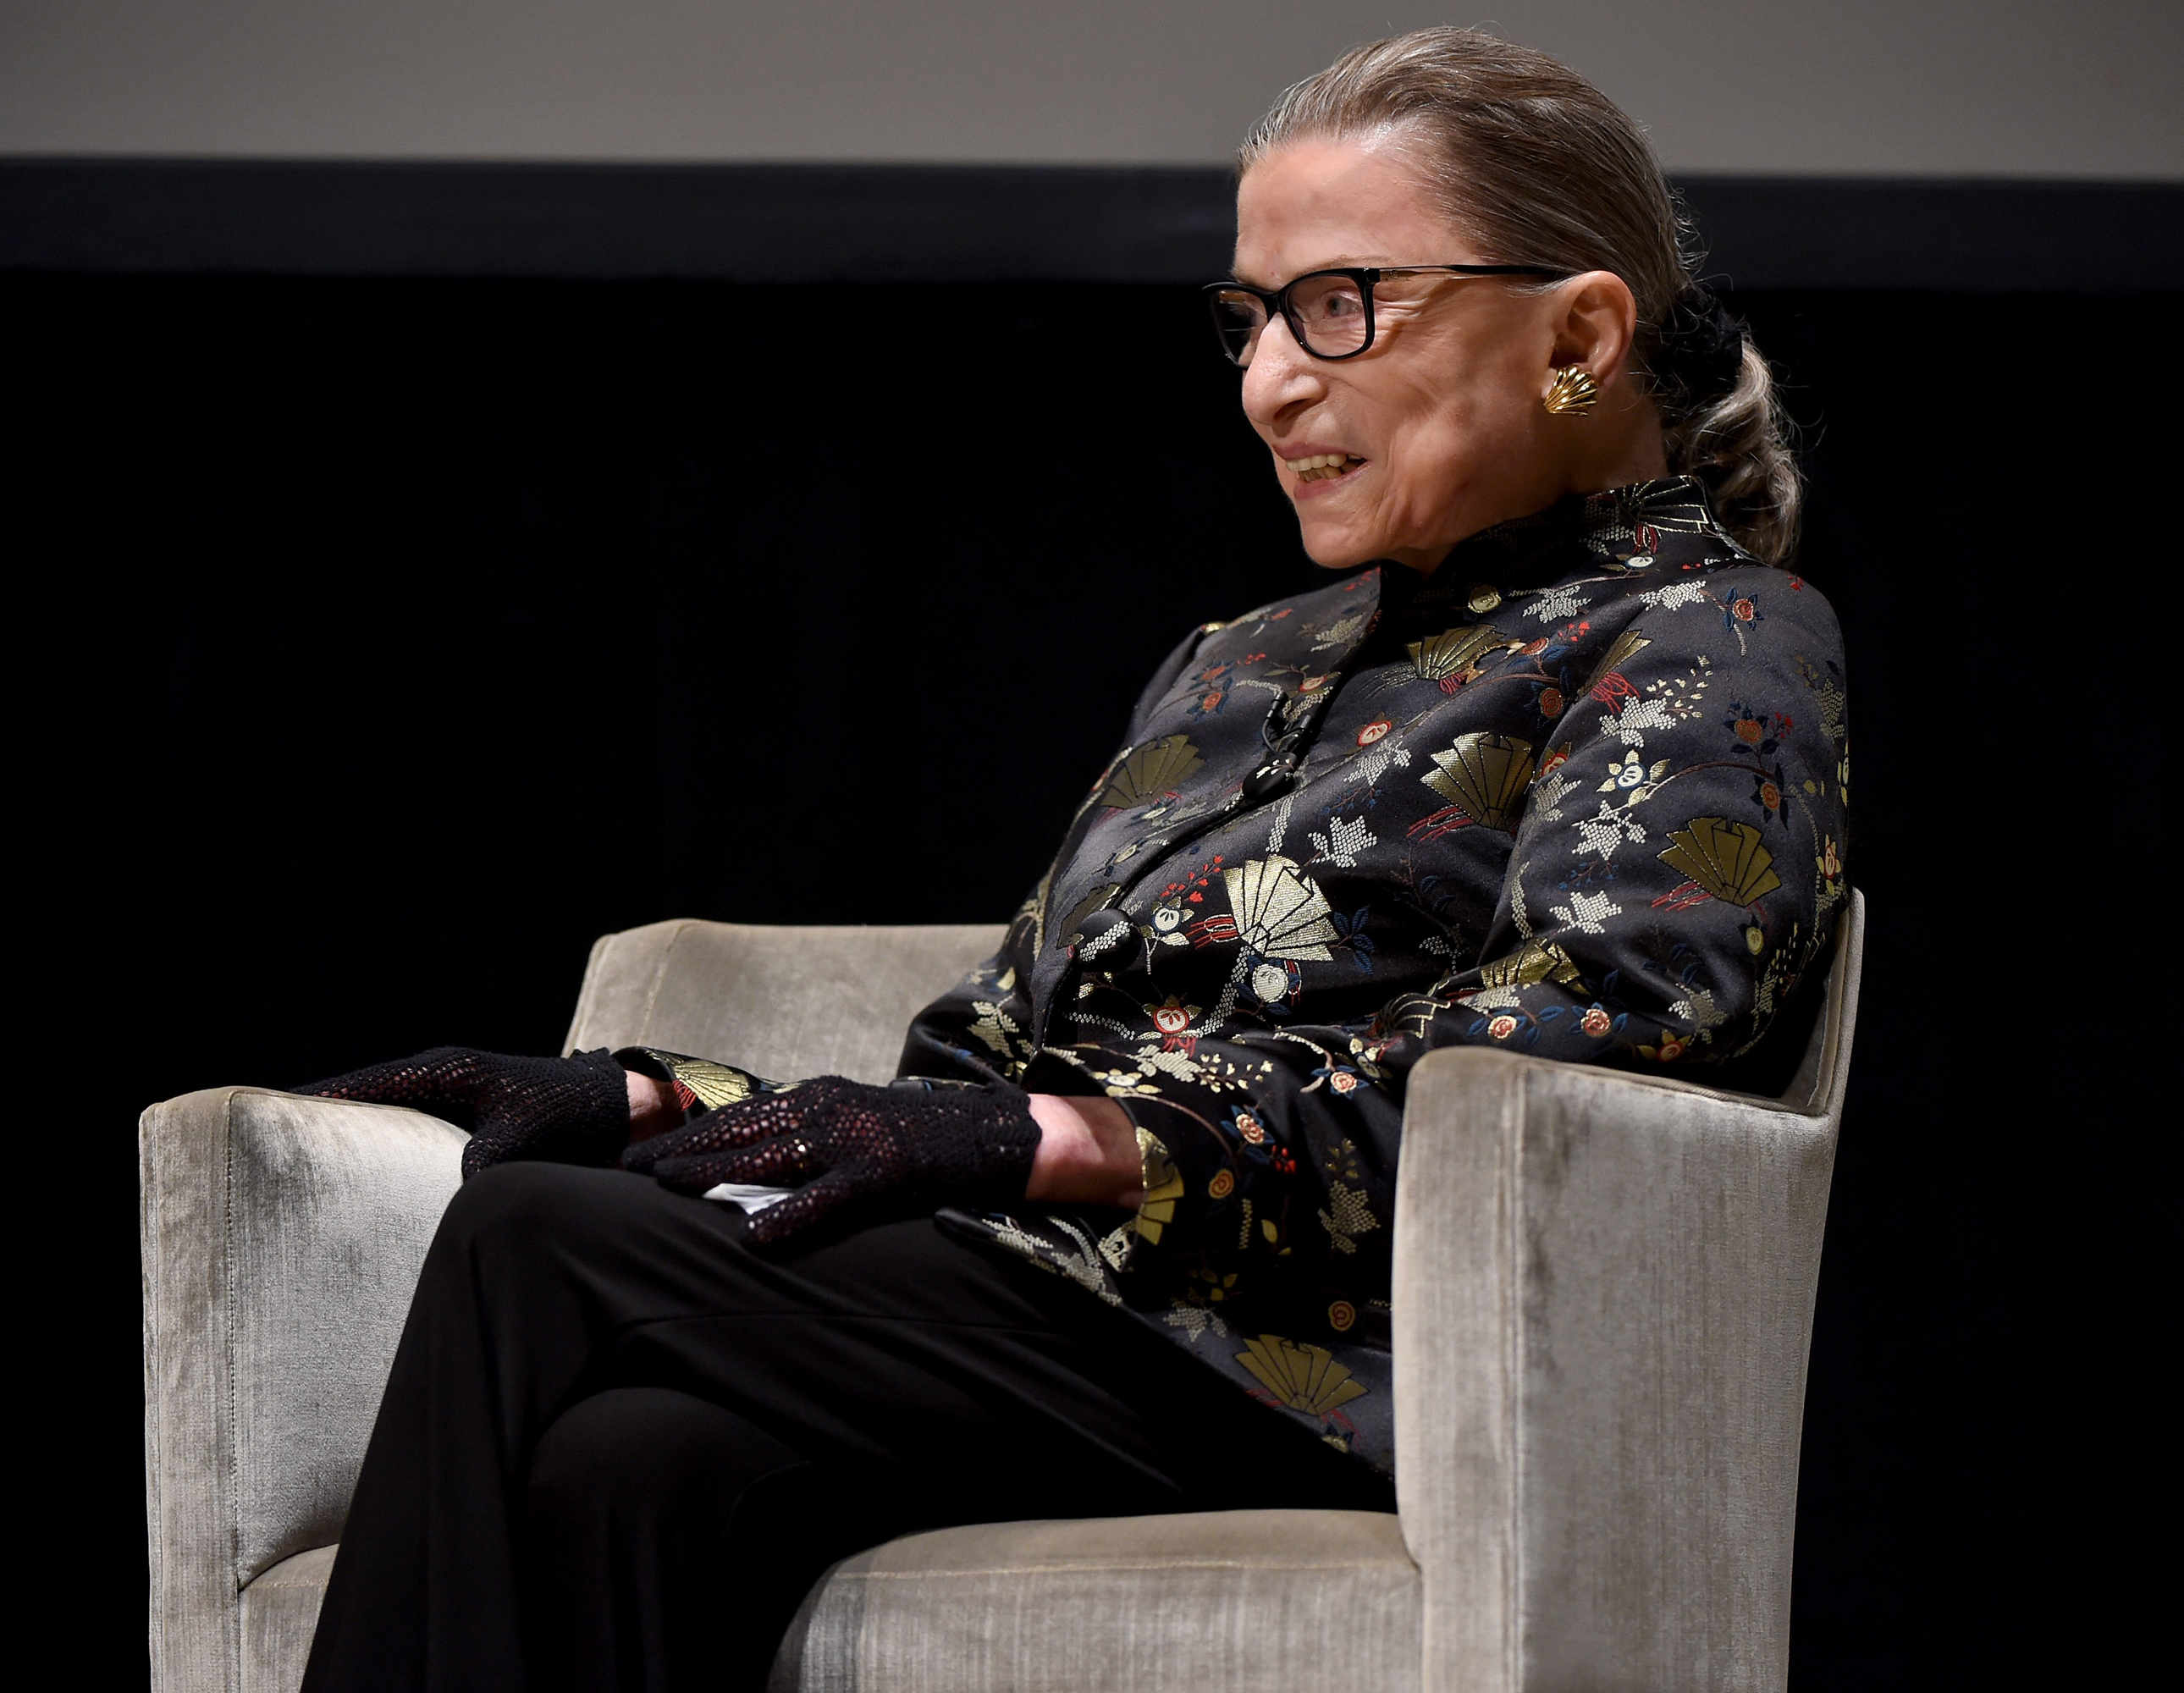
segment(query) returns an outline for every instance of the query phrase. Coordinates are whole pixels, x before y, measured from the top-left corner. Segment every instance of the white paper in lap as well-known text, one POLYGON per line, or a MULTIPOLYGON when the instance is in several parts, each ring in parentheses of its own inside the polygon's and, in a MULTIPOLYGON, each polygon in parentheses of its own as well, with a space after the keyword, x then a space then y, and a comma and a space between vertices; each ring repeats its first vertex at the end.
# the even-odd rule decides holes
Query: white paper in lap
POLYGON ((754 1214, 789 1196, 793 1189, 761 1185, 722 1183, 705 1192, 702 1196, 705 1200, 737 1205, 748 1214, 754 1214))

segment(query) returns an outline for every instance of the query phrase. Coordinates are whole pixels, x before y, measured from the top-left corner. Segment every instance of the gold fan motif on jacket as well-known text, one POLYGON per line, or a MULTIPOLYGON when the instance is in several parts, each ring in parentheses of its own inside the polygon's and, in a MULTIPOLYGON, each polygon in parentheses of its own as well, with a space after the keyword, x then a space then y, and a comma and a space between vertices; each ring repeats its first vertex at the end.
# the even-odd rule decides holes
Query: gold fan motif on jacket
POLYGON ((710 1061, 678 1057, 671 1067, 675 1078, 688 1088, 704 1107, 710 1111, 750 1098, 755 1090, 751 1076, 738 1069, 710 1061))
POLYGON ((1327 944, 1338 938, 1327 899, 1312 881, 1300 874, 1294 861, 1277 854, 1223 872, 1239 940, 1248 950, 1268 959, 1328 961, 1333 958, 1327 944))
POLYGON ((1316 1345, 1299 1345, 1280 1336, 1263 1335, 1251 1338, 1235 1360, 1259 1380, 1280 1405, 1322 1417, 1369 1391, 1346 1367, 1334 1362, 1330 1351, 1316 1345))
POLYGON ((1173 1222, 1177 1204, 1185 1192, 1185 1182, 1174 1165, 1163 1142, 1140 1126, 1135 1132, 1139 1153, 1144 1197, 1132 1226, 1135 1233, 1156 1245, 1167 1225, 1173 1222))
POLYGON ((1476 823, 1494 829, 1513 831, 1514 818, 1534 774, 1532 744, 1519 738, 1476 733, 1459 737, 1451 750, 1431 755, 1436 768, 1420 778, 1427 786, 1454 804, 1476 823))
POLYGON ((1419 679, 1440 682, 1466 670, 1489 650, 1504 643, 1504 636, 1490 625, 1456 627, 1423 640, 1408 643, 1407 649, 1419 679))
POLYGON ((1550 980, 1567 985, 1579 982, 1581 973, 1562 946, 1528 939, 1519 950, 1481 966, 1481 986, 1492 988, 1524 987, 1550 980))
POLYGON ((1127 755, 1101 794, 1101 803, 1109 807, 1124 808, 1153 803, 1173 795, 1190 776, 1202 766, 1204 760, 1186 735, 1178 733, 1139 746, 1127 755))
POLYGON ((1672 844, 1658 856, 1708 895, 1730 905, 1747 905, 1781 886, 1780 877, 1772 870, 1772 853, 1763 846, 1758 827, 1717 817, 1697 817, 1669 835, 1672 844))

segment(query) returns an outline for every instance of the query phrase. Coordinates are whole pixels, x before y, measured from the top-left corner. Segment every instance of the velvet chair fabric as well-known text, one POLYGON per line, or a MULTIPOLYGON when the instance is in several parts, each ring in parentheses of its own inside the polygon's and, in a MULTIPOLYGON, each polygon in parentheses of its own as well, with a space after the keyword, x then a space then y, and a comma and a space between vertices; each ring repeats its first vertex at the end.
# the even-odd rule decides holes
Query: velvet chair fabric
MULTIPOLYGON (((1284 1685, 1479 1693, 1556 1688, 1777 1689, 1786 1685, 1791 1555, 1806 1359, 1828 1186, 1855 1016, 1864 908, 1855 894, 1800 1072, 1774 1100, 1472 1048, 1433 1054, 1411 1080, 1398 1191, 1394 1304, 1399 1513, 1264 1512, 966 1528, 910 1536, 844 1561, 814 1590, 775 1665, 782 1693, 1240 1692, 1284 1685)), ((153 1683, 161 1693, 289 1693, 298 1684, 347 1501, 420 1262, 460 1171, 460 1133, 415 1111, 224 1088, 153 1105, 141 1122, 147 1452, 153 1683)), ((605 937, 593 951, 569 1045, 648 1044, 731 1055, 763 1074, 889 1076, 910 1016, 994 946, 994 928, 797 929, 673 922, 605 937)))

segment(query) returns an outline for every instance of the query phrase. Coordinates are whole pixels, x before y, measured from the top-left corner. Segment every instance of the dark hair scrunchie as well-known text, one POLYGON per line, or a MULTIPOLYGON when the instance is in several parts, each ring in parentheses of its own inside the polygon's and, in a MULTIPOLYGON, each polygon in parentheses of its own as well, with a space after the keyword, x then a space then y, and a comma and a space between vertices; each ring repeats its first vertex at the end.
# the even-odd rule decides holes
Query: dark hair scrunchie
POLYGON ((1729 393, 1741 376, 1746 337, 1744 324, 1724 307, 1718 296, 1695 282, 1674 302, 1657 331, 1664 367, 1658 374, 1679 385, 1694 401, 1710 402, 1729 393))

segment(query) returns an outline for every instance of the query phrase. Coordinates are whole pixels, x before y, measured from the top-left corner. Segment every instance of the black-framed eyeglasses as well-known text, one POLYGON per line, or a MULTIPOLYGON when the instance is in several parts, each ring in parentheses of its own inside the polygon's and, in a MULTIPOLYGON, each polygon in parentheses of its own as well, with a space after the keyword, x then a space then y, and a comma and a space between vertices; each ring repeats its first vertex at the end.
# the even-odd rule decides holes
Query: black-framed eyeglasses
POLYGON ((1247 367, 1261 336, 1276 312, 1283 316, 1299 346, 1308 354, 1328 362, 1355 358, 1370 348, 1375 336, 1373 287, 1383 278, 1435 271, 1463 276, 1520 276, 1563 279, 1570 273, 1540 266, 1521 265, 1433 265, 1391 267, 1343 267, 1306 272, 1272 292, 1232 280, 1207 285, 1204 288, 1223 353, 1236 365, 1247 367))

